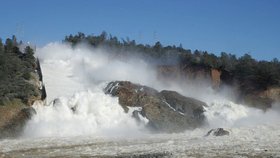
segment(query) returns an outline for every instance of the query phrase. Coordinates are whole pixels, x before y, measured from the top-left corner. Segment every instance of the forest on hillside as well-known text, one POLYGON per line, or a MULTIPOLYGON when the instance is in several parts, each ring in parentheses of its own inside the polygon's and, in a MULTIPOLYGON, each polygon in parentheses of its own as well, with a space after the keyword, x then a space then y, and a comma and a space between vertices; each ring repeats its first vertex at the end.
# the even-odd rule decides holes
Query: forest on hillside
POLYGON ((116 37, 103 32, 99 35, 86 35, 80 32, 75 35, 70 35, 65 37, 64 42, 69 42, 74 48, 77 44, 86 43, 93 47, 114 50, 109 52, 113 53, 117 56, 136 55, 149 58, 144 59, 160 59, 160 64, 164 65, 172 64, 181 67, 200 67, 206 69, 214 68, 220 70, 223 74, 227 74, 221 76, 222 81, 227 84, 238 84, 243 94, 247 94, 253 91, 257 91, 266 90, 267 88, 280 86, 280 62, 276 57, 271 61, 259 61, 255 59, 249 54, 245 54, 240 57, 236 57, 236 55, 223 52, 218 56, 212 53, 205 51, 196 50, 192 51, 188 49, 183 48, 182 45, 178 46, 164 46, 159 42, 157 42, 153 45, 145 44, 137 44, 135 40, 131 40, 128 38, 120 40, 116 37), (171 59, 176 59, 177 62, 167 62, 171 59))
MULTIPOLYGON (((160 42, 156 42, 154 45, 142 44, 137 44, 135 40, 125 39, 119 39, 115 36, 109 35, 105 32, 103 32, 99 35, 86 35, 82 33, 66 36, 63 42, 68 42, 74 47, 82 42, 87 43, 93 47, 111 50, 112 55, 122 58, 130 55, 134 55, 142 57, 148 61, 157 61, 157 65, 175 65, 181 68, 188 67, 199 67, 205 69, 219 69, 222 73, 221 80, 227 84, 238 84, 239 87, 242 93, 249 94, 254 91, 261 91, 271 87, 280 87, 280 63, 277 58, 276 58, 271 61, 259 61, 255 59, 248 54, 238 57, 234 55, 223 52, 218 56, 212 53, 205 51, 185 49, 181 46, 163 46, 160 42)), ((14 36, 11 38, 7 38, 5 42, 0 39, 0 105, 4 105, 14 99, 18 99, 25 103, 27 103, 29 97, 39 95, 35 87, 29 81, 32 77, 31 72, 36 72, 36 61, 33 50, 30 46, 26 46, 22 52, 19 48, 22 43, 17 41, 16 37, 14 36)))
POLYGON ((34 56, 34 51, 30 46, 26 46, 23 52, 18 47, 22 44, 17 42, 15 35, 11 38, 13 39, 7 38, 4 44, 0 38, 0 106, 3 106, 9 104, 15 100, 15 99, 20 100, 20 104, 21 103, 27 104, 28 100, 31 96, 38 96, 39 94, 34 85, 31 84, 30 81, 32 78, 31 72, 35 72, 36 66, 36 60, 34 56))

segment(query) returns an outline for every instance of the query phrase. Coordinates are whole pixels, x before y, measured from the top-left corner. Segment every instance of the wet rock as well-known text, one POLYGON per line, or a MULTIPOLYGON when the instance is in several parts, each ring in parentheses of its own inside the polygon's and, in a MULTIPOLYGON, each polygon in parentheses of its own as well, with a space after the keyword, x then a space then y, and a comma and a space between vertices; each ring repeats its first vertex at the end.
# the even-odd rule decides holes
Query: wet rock
POLYGON ((141 111, 138 111, 136 110, 132 112, 132 117, 134 117, 139 123, 141 120, 139 116, 141 115, 141 111))
POLYGON ((132 83, 128 81, 117 81, 113 82, 110 82, 104 90, 106 94, 110 94, 119 98, 119 103, 127 113, 129 107, 142 107, 142 111, 133 113, 135 118, 137 118, 136 116, 140 114, 149 120, 149 126, 154 129, 158 131, 171 132, 181 132, 187 129, 192 129, 201 126, 205 123, 204 109, 205 103, 195 99, 183 96, 178 93, 174 91, 166 91, 166 90, 159 92, 152 88, 145 86, 132 83))
POLYGON ((54 99, 52 102, 52 106, 58 106, 62 105, 62 103, 60 99, 58 98, 54 99))
POLYGON ((229 135, 229 131, 227 131, 222 128, 218 128, 216 129, 212 129, 209 131, 208 132, 206 135, 207 136, 213 135, 214 136, 222 136, 229 135))
POLYGON ((72 107, 70 108, 73 113, 75 113, 77 109, 77 106, 72 107))

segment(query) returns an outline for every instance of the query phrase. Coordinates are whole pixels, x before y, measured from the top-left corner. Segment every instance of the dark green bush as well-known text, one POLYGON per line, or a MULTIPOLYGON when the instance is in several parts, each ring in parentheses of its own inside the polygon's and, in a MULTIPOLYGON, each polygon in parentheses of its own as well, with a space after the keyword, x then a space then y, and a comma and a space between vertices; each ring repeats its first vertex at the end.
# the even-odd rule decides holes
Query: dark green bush
POLYGON ((26 80, 30 80, 31 76, 30 73, 26 72, 23 74, 23 78, 26 80))
POLYGON ((34 86, 26 81, 31 79, 31 72, 35 72, 35 64, 36 66, 33 50, 28 46, 26 47, 25 52, 21 52, 18 47, 18 43, 16 42, 16 38, 13 38, 13 40, 7 39, 4 45, 0 39, 0 105, 4 105, 6 103, 10 100, 19 99, 26 102, 32 96, 38 95, 34 86))

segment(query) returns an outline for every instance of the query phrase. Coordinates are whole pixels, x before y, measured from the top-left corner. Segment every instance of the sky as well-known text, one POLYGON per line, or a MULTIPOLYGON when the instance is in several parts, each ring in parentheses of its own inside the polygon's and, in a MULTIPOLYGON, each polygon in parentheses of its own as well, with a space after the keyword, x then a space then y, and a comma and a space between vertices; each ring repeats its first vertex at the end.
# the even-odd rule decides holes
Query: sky
POLYGON ((181 45, 186 49, 207 51, 218 55, 222 52, 232 53, 239 57, 246 53, 259 60, 272 60, 274 57, 280 59, 280 0, 98 0, 24 0, 0 0, 0 37, 3 39, 16 35, 20 40, 33 43, 40 47, 45 45, 50 42, 58 41, 62 41, 66 35, 75 34, 78 32, 82 32, 86 34, 99 34, 104 31, 120 38, 127 38, 136 40, 137 43, 150 44, 160 41, 164 46, 169 45, 181 45))

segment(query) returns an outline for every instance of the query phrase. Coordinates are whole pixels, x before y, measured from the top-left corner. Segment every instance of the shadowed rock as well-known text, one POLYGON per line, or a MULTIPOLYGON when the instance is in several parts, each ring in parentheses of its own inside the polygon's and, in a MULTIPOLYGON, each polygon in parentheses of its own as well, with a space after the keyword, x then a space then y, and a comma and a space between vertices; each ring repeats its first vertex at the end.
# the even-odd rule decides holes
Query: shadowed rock
POLYGON ((152 88, 145 86, 134 84, 128 81, 117 81, 113 82, 110 82, 104 90, 106 94, 110 94, 119 98, 119 103, 127 113, 129 107, 142 107, 142 111, 137 113, 145 117, 149 120, 149 126, 157 130, 167 132, 181 132, 187 129, 192 129, 201 126, 205 123, 204 109, 205 103, 195 99, 183 96, 178 93, 174 91, 166 91, 166 90, 159 92, 152 88))
POLYGON ((4 126, 0 128, 0 138, 10 137, 14 137, 19 136, 28 120, 29 120, 33 117, 32 116, 36 114, 36 112, 34 108, 30 107, 26 108, 24 108, 11 120, 5 125, 4 126))
POLYGON ((218 128, 216 129, 212 129, 209 131, 208 132, 206 135, 207 136, 211 135, 216 136, 222 136, 229 135, 229 132, 225 130, 222 128, 218 128))

